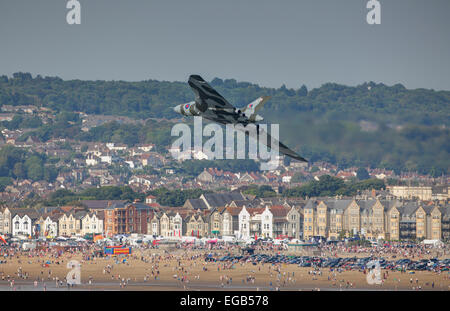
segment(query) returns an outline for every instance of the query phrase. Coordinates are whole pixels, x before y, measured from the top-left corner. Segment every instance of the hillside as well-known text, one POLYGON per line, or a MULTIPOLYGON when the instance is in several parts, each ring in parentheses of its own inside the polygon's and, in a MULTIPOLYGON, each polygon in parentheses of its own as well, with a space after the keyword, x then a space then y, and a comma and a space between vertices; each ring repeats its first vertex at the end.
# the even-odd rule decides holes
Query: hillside
MULTIPOLYGON (((450 91, 437 91, 425 89, 409 90, 399 84, 392 86, 370 82, 353 87, 329 83, 309 91, 304 85, 292 90, 283 86, 277 89, 261 87, 255 84, 215 78, 210 84, 237 107, 243 106, 261 95, 273 96, 260 113, 270 122, 279 123, 281 139, 311 160, 324 160, 344 166, 373 166, 430 173, 437 176, 448 172, 450 165, 450 134, 448 129, 450 118, 450 91)), ((12 77, 0 76, 0 105, 33 105, 47 107, 59 112, 84 112, 90 114, 105 114, 122 115, 138 118, 178 118, 171 108, 175 105, 193 100, 194 96, 186 82, 165 82, 150 80, 140 82, 63 80, 56 77, 33 77, 28 73, 16 73, 12 77)), ((113 137, 118 142, 142 141, 148 142, 157 136, 161 145, 170 142, 170 125, 166 124, 153 135, 146 135, 141 126, 111 125, 79 135, 84 140, 107 140, 113 137)), ((71 131, 52 131, 50 124, 36 129, 36 135, 45 140, 56 136, 73 135, 80 130, 74 125, 71 131)), ((149 123, 145 130, 151 130, 153 123, 149 123)))

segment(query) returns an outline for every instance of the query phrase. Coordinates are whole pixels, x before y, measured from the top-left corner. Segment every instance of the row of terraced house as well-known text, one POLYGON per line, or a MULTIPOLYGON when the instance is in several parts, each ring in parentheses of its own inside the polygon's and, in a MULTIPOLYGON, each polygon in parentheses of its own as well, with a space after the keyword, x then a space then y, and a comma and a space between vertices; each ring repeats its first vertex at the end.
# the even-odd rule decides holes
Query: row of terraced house
POLYGON ((349 198, 319 198, 304 200, 297 198, 283 199, 285 198, 251 199, 238 192, 204 194, 197 199, 190 199, 181 207, 163 207, 158 204, 155 197, 149 195, 144 202, 128 202, 124 200, 89 200, 81 201, 84 207, 61 207, 36 209, 16 209, 5 207, 0 209, 0 234, 34 236, 82 236, 86 234, 102 234, 109 236, 134 233, 168 237, 179 237, 184 236, 207 237, 233 236, 244 239, 255 237, 288 237, 306 240, 313 237, 322 237, 328 239, 339 239, 356 235, 363 236, 367 238, 393 240, 418 239, 448 240, 450 236, 450 209, 448 205, 427 204, 421 201, 405 201, 390 199, 367 198, 363 199, 349 198))
POLYGON ((421 201, 380 200, 376 199, 361 200, 349 199, 310 199, 303 208, 303 237, 308 238, 318 236, 331 239, 337 239, 357 235, 374 239, 397 240, 431 239, 436 240, 450 240, 450 205, 427 204, 421 201))
POLYGON ((21 236, 26 238, 31 237, 46 237, 69 236, 84 236, 88 234, 103 234, 103 221, 102 217, 93 212, 75 207, 65 207, 43 208, 38 210, 30 208, 14 208, 4 207, 0 209, 0 235, 17 237, 21 236))

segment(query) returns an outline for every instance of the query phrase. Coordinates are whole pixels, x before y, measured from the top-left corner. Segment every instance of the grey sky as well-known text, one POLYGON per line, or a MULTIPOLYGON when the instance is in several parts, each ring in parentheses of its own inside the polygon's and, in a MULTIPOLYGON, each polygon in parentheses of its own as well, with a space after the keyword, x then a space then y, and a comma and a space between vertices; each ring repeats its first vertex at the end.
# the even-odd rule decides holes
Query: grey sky
POLYGON ((381 82, 391 85, 399 82, 410 88, 420 87, 450 90, 450 35, 450 0, 381 0, 381 25, 367 25, 366 20, 366 0, 165 0, 81 0, 81 25, 67 25, 66 20, 66 0, 0 0, 0 75, 21 71, 44 75, 59 76, 65 79, 97 79, 134 81, 149 79, 185 81, 190 74, 197 73, 209 80, 216 76, 258 83, 265 86, 278 87, 284 84, 295 89, 304 84, 311 88, 329 82, 354 85, 369 81, 381 82))

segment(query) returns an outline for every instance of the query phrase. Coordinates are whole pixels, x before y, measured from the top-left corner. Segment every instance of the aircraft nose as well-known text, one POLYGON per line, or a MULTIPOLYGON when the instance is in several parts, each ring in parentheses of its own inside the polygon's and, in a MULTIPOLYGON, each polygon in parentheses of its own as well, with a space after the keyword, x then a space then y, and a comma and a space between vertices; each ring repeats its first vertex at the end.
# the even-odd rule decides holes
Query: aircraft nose
POLYGON ((178 105, 174 107, 173 110, 177 113, 181 114, 181 105, 178 105))

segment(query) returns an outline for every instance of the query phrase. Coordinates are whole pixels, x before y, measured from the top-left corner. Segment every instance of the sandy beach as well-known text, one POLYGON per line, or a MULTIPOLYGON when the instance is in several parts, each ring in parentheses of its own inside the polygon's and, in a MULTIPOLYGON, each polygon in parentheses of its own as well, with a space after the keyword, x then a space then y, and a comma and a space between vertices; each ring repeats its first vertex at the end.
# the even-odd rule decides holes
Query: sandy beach
POLYGON ((370 285, 363 271, 332 271, 328 268, 315 269, 308 267, 299 267, 293 264, 269 264, 206 262, 204 258, 206 251, 192 250, 177 250, 169 254, 155 249, 137 250, 128 257, 94 257, 87 261, 81 253, 74 254, 66 253, 56 259, 47 254, 36 257, 30 257, 24 254, 19 254, 13 258, 8 258, 7 262, 0 265, 0 290, 280 290, 284 291, 311 290, 450 290, 450 272, 417 271, 413 274, 382 269, 381 274, 384 282, 380 285, 370 285), (69 271, 66 265, 71 259, 81 262, 81 284, 68 289, 64 279, 69 271), (44 265, 47 261, 51 264, 44 265))

